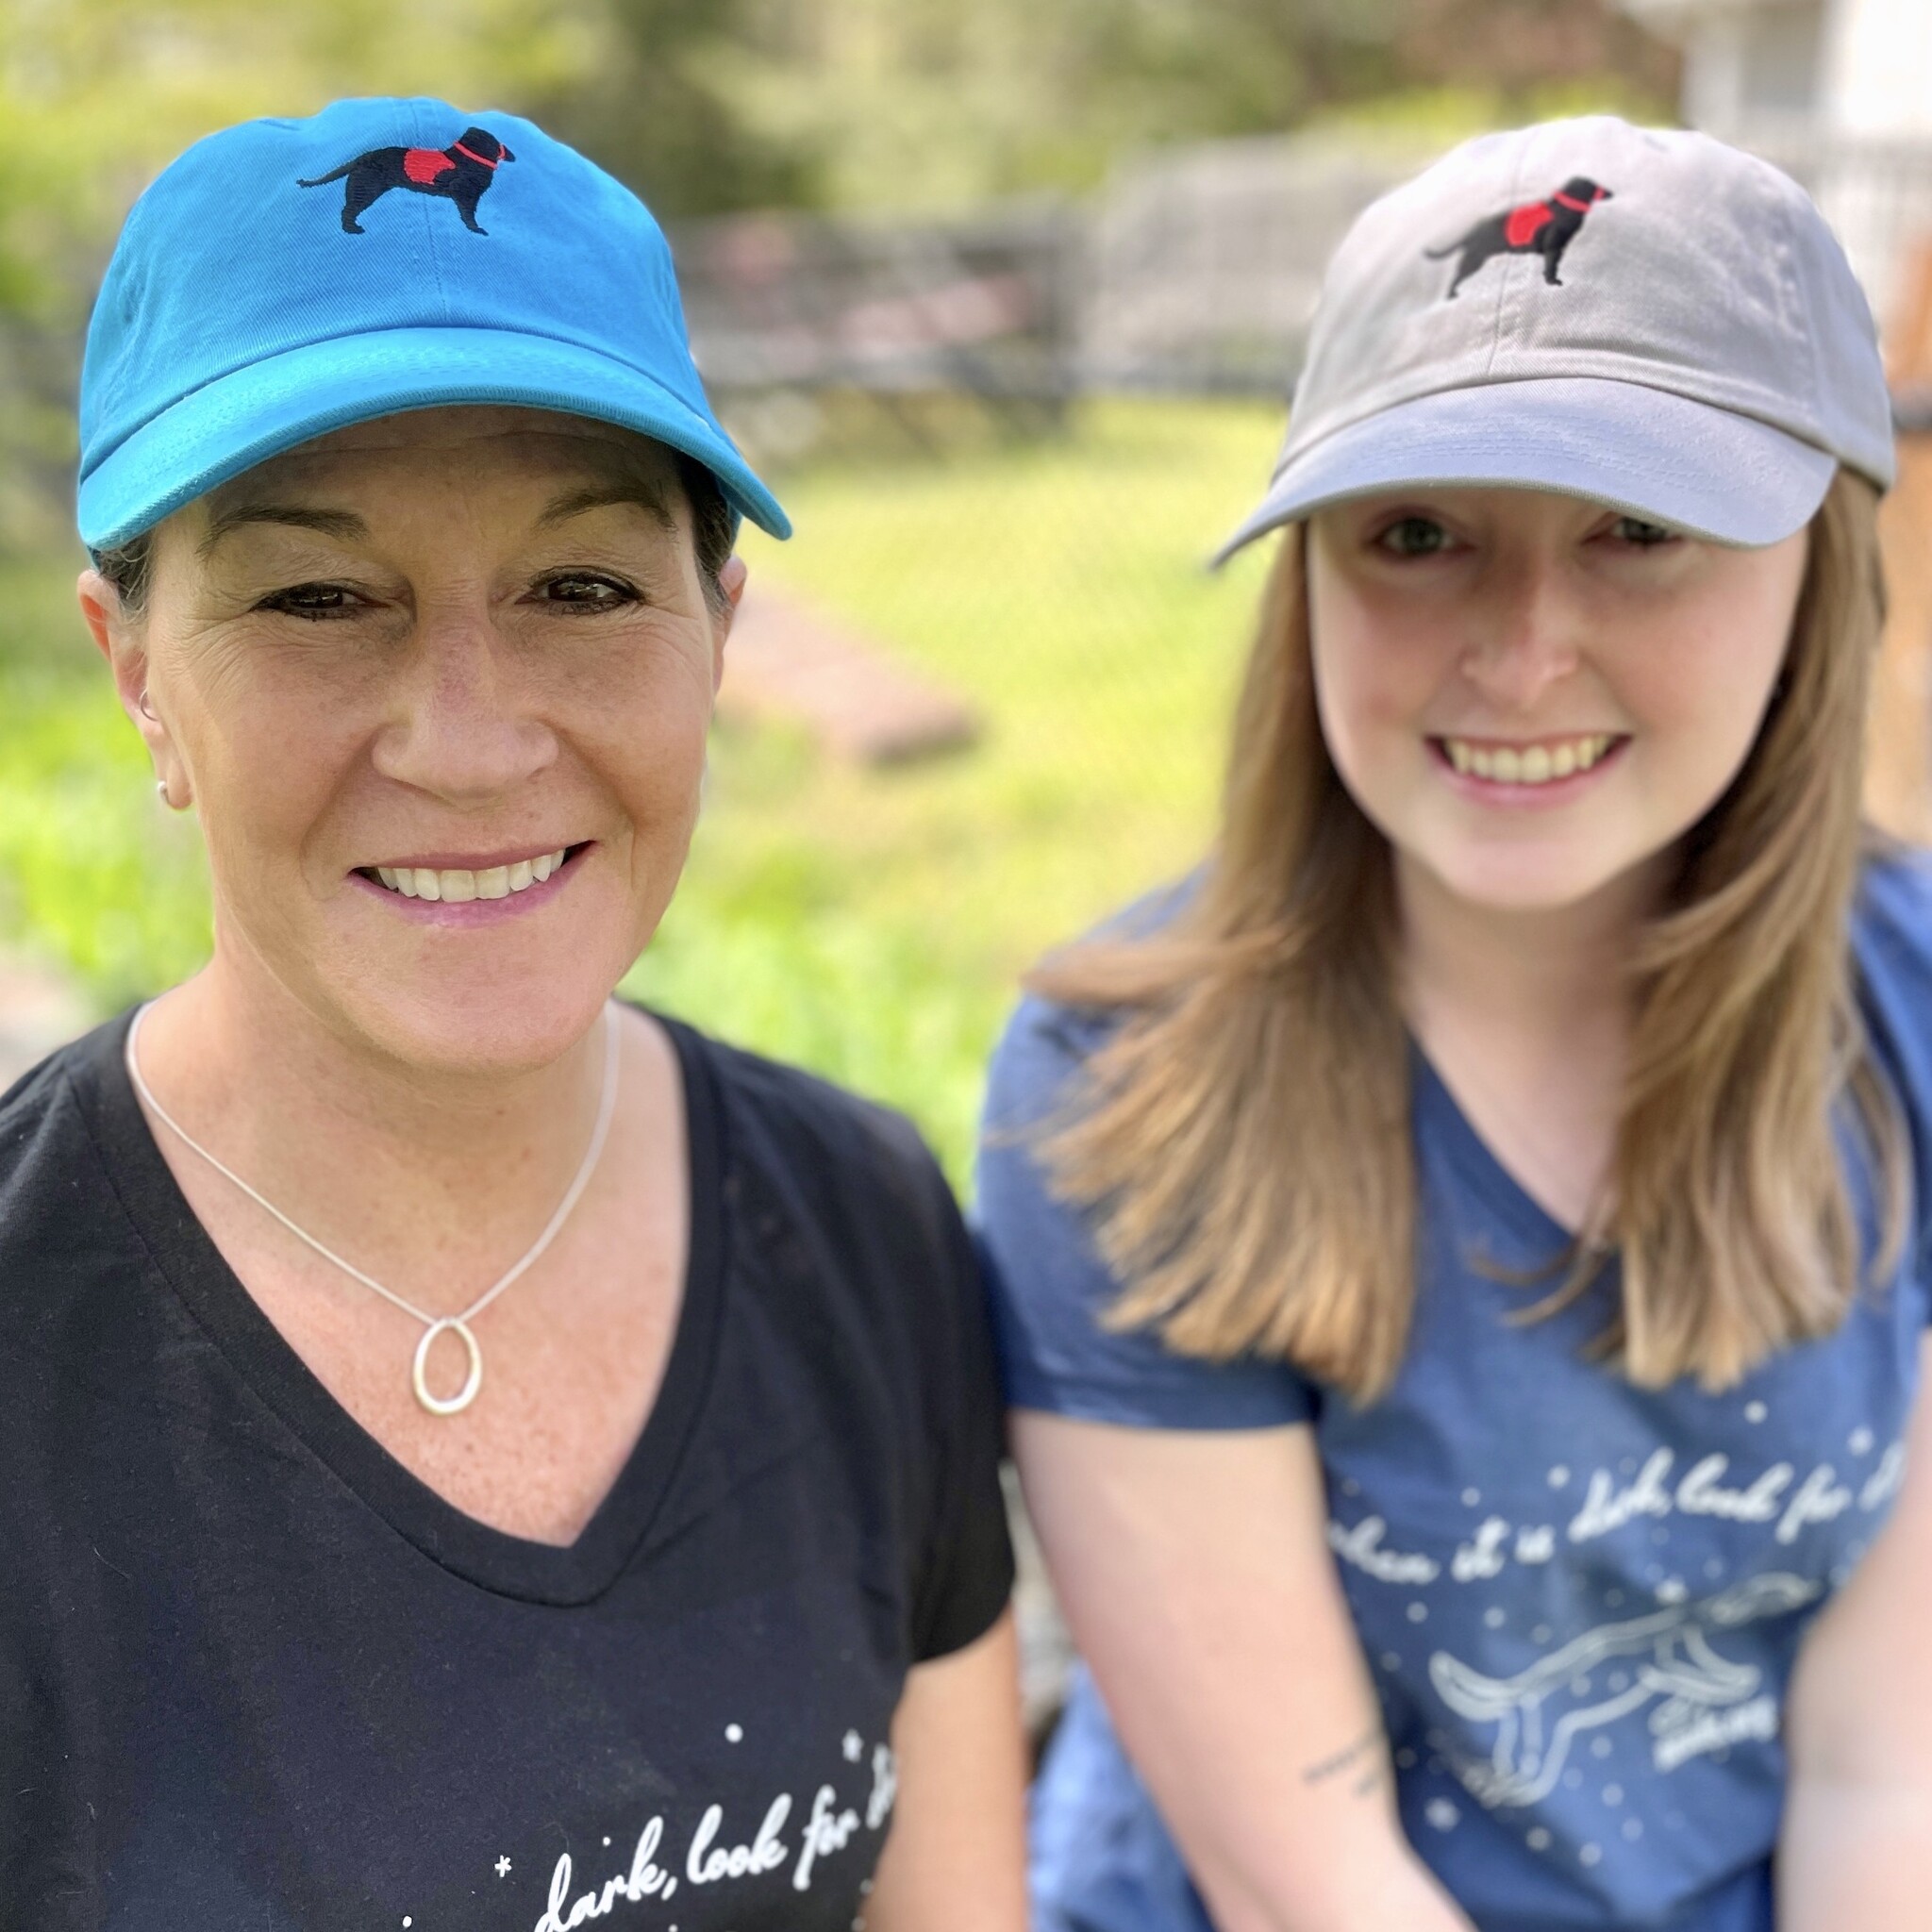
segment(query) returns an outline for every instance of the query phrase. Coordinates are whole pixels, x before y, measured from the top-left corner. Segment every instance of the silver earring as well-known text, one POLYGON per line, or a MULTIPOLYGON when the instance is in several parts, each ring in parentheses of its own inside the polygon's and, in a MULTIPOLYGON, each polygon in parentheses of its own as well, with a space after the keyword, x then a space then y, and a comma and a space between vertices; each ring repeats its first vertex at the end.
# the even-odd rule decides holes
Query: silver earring
POLYGON ((143 687, 140 693, 138 701, 138 708, 143 715, 152 719, 156 716, 150 706, 148 689, 143 687))
POLYGON ((164 777, 156 779, 156 790, 158 797, 163 804, 172 808, 172 803, 168 780, 164 777))

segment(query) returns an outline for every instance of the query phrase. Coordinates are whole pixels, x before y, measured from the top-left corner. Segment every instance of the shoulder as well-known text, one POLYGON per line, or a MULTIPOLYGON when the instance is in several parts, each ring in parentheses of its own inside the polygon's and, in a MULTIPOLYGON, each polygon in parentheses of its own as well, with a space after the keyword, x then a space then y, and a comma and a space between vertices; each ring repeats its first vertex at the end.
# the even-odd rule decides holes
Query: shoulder
MULTIPOLYGON (((1077 1097, 1077 1078, 1088 1060, 1107 1043, 1123 1022, 1120 1011, 1073 1006, 1030 993, 1017 1005, 993 1053, 989 1072, 985 1124, 990 1133, 1037 1124, 1077 1097)), ((1102 921, 1078 941, 1127 941, 1158 935, 1185 908, 1198 890, 1199 874, 1191 874, 1155 890, 1102 921)))
POLYGON ((1863 864, 1852 917, 1852 943, 1861 975, 1932 981, 1932 851, 1913 846, 1887 845, 1863 864))
POLYGON ((1860 997, 1878 1052, 1903 1088, 1915 1114, 1922 1111, 1921 1100, 1932 1100, 1932 852, 1892 845, 1873 858, 1863 866, 1849 933, 1860 997))
POLYGON ((1117 1013, 1067 1006, 1029 993, 1016 1006, 994 1050, 989 1068, 984 1124, 989 1135, 1034 1127, 1076 1099, 1080 1076, 1088 1060, 1107 1042, 1121 1023, 1117 1013))
POLYGON ((127 1389, 129 1366, 160 1347, 167 1318, 157 1299, 143 1292, 152 1257, 129 1208, 131 1177, 124 1142, 128 1127, 116 1109, 112 1076, 126 1027, 125 1015, 55 1052, 0 1097, 0 1465, 14 1467, 13 1454, 89 1390, 127 1389))
POLYGON ((0 1094, 0 1254, 30 1229, 43 1227, 48 1211, 75 1213, 89 1182, 100 1174, 97 1147, 89 1129, 84 1101, 99 1085, 103 1061, 117 1054, 125 1027, 125 1015, 57 1050, 0 1094))
POLYGON ((851 1345, 865 1354, 890 1353, 902 1363, 949 1352, 948 1337, 984 1317, 976 1263, 949 1184, 916 1127, 903 1116, 807 1072, 681 1026, 674 1026, 689 1080, 713 1115, 714 1177, 732 1281, 781 1328, 844 1328, 851 1345))
POLYGON ((1851 921, 1851 944, 1860 1007, 1874 1058, 1891 1088, 1908 1137, 1917 1237, 1922 1248, 1932 1240, 1932 854, 1893 845, 1866 862, 1851 921))
POLYGON ((821 1076, 681 1026, 687 1060, 701 1063, 714 1087, 723 1137, 733 1167, 758 1186, 815 1204, 818 1209, 895 1210, 937 1237, 953 1204, 950 1189, 917 1127, 901 1113, 848 1091, 821 1076))
POLYGON ((675 1024, 672 1029, 693 1089, 706 1089, 715 1115, 716 1175, 729 1311, 721 1353, 737 1399, 723 1407, 767 1440, 787 1413, 820 1418, 870 1515, 882 1495, 891 1502, 907 1541, 912 1657, 936 1656, 978 1637, 1003 1607, 1011 1576, 999 1477, 1000 1411, 986 1304, 974 1252, 943 1174, 915 1127, 902 1116, 805 1072, 675 1024))
MULTIPOLYGON (((992 1058, 977 1165, 977 1226, 1004 1383, 1010 1405, 1093 1421, 1158 1428, 1212 1429, 1274 1426, 1307 1420, 1313 1406, 1307 1386, 1283 1364, 1253 1358, 1213 1363, 1175 1354, 1153 1328, 1120 1329, 1108 1317, 1124 1287, 1101 1251, 1091 1212, 1064 1197, 1046 1167, 1041 1145, 1058 1121, 1078 1111, 1086 1065, 1123 1024, 1118 1011, 1075 1007, 1032 995, 1019 1004, 992 1058)), ((1157 933, 1184 908, 1198 883, 1192 876, 1137 902, 1099 926, 1090 938, 1130 940, 1157 933)))

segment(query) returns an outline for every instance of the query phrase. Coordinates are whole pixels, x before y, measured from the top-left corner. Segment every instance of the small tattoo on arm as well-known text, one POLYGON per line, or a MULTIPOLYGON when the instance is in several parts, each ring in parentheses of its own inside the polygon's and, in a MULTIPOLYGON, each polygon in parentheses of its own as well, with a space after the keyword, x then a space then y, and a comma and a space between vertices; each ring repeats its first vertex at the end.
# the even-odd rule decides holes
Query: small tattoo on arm
MULTIPOLYGON (((1357 1762, 1362 1757, 1382 1744, 1382 1731, 1378 1724, 1338 1752, 1305 1768, 1302 1774, 1304 1784, 1314 1785, 1326 1781, 1357 1762)), ((1372 1788, 1374 1781, 1378 1781, 1381 1774, 1379 1765, 1368 1769, 1369 1785, 1357 1785, 1357 1793, 1372 1788)))

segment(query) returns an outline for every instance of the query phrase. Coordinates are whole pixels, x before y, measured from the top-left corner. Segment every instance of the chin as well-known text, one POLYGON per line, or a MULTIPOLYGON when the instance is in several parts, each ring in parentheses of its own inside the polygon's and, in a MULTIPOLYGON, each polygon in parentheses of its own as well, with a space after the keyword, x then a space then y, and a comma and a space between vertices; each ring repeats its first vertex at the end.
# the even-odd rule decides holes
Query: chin
POLYGON ((356 1031, 390 1058, 427 1072, 509 1075, 536 1070, 554 1062, 591 1030, 616 980, 585 974, 581 966, 564 981, 531 982, 512 978, 489 989, 420 990, 341 1001, 339 1009, 356 1031))
POLYGON ((1629 873, 1631 863, 1610 858, 1602 854, 1551 849, 1519 849, 1422 856, 1424 863, 1452 896, 1470 906, 1501 913, 1556 913, 1586 903, 1629 873))
POLYGON ((309 931, 308 946, 280 944, 285 983, 341 1037, 391 1062, 431 1073, 510 1076, 552 1064, 594 1027, 601 1008, 647 941, 662 912, 656 891, 641 896, 608 890, 608 879, 600 873, 575 882, 576 905, 553 905, 539 915, 491 927, 452 928, 397 922, 358 896, 343 898, 309 931))
POLYGON ((308 995, 336 1028, 387 1059, 426 1072, 511 1075, 551 1064, 589 1032, 628 962, 596 935, 586 935, 568 957, 385 963, 400 970, 370 970, 378 963, 360 957, 341 960, 312 974, 308 995))

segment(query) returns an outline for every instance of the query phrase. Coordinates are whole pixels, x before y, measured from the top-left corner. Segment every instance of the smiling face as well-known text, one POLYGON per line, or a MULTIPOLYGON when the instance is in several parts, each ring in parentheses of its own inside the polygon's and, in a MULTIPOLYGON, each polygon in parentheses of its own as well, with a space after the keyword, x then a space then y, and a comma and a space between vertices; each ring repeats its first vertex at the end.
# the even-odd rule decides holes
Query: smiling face
POLYGON ((1496 910, 1550 910, 1579 904, 1658 859, 1723 796, 1754 744, 1783 662, 1807 564, 1806 532, 1763 550, 1729 549, 1681 537, 1584 501, 1519 490, 1439 490, 1357 500, 1317 514, 1307 531, 1307 590, 1317 697, 1324 741, 1348 791, 1393 845, 1398 872, 1417 867, 1459 900, 1496 910))
POLYGON ((725 608, 707 600, 675 460, 659 446, 621 428, 547 412, 480 407, 417 411, 344 429, 262 464, 170 519, 157 530, 146 608, 126 614, 97 576, 82 581, 125 697, 178 803, 193 798, 208 844, 216 902, 217 972, 276 984, 335 1033, 409 1064, 508 1069, 545 1064, 579 1037, 654 932, 679 876, 693 825, 724 638, 742 567, 727 565, 725 608))

